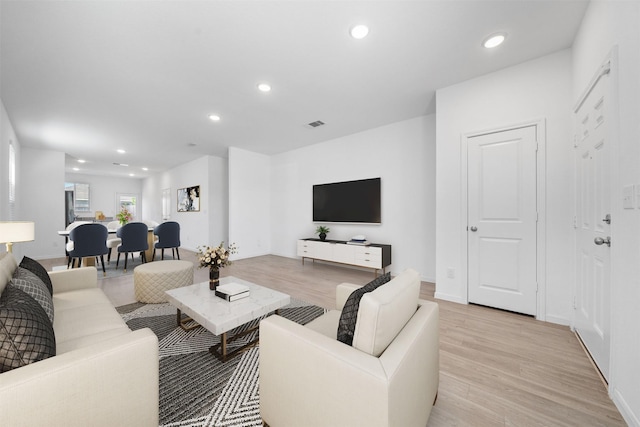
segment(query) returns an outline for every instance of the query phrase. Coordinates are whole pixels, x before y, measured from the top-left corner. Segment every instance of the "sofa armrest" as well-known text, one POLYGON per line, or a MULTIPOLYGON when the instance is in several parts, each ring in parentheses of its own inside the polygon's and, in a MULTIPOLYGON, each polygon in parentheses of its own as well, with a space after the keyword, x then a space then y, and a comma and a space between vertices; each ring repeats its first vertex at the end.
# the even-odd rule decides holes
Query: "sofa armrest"
POLYGON ((263 420, 272 426, 291 425, 363 425, 372 426, 385 425, 388 418, 387 401, 387 378, 379 359, 302 326, 279 316, 271 316, 260 323, 260 409, 263 420))
POLYGON ((3 408, 0 412, 0 425, 11 426, 63 425, 68 426, 159 426, 159 372, 158 339, 150 329, 142 329, 112 338, 98 344, 72 351, 0 374, 0 400, 3 408))
POLYGON ((97 287, 97 271, 95 267, 83 267, 79 268, 47 272, 51 279, 54 293, 66 292, 70 291, 97 287))
POLYGON ((342 310, 348 298, 353 291, 357 289, 362 287, 361 285, 357 285, 349 283, 342 283, 336 286, 336 310, 342 310))

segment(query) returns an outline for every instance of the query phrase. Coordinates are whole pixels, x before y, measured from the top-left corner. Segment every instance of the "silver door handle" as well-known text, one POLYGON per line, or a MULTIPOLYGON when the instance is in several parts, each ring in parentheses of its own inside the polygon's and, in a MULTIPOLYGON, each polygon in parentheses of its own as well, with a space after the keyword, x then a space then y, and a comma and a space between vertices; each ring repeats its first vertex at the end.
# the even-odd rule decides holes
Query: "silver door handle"
POLYGON ((611 245, 610 236, 605 237, 607 238, 596 237, 593 242, 597 245, 601 245, 606 244, 609 248, 611 245))
POLYGON ((471 226, 470 229, 470 231, 475 232, 477 231, 477 227, 475 226, 471 226))

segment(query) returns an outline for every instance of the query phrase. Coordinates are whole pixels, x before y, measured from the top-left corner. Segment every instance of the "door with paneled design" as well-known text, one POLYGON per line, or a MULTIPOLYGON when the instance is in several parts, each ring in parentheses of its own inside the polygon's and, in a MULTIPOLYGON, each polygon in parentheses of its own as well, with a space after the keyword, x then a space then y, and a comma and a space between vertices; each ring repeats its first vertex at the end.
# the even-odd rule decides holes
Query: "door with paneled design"
POLYGON ((526 126, 467 138, 468 166, 468 243, 468 298, 469 302, 531 315, 536 315, 537 305, 537 126, 526 126))

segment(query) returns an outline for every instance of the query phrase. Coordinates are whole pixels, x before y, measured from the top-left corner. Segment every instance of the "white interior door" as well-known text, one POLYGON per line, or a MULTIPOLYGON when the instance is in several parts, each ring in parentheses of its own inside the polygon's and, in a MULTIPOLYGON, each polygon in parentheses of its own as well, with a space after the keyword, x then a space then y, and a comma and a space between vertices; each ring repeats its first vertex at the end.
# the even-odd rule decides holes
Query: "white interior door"
POLYGON ((609 142, 607 138, 607 101, 606 96, 608 77, 601 78, 575 114, 577 134, 576 139, 576 277, 575 328, 604 377, 608 378, 610 343, 610 249, 609 244, 611 232, 610 203, 610 181, 609 142))
POLYGON ((526 314, 535 315, 537 306, 537 227, 536 190, 537 174, 536 170, 537 132, 536 125, 468 138, 468 296, 470 302, 526 314))

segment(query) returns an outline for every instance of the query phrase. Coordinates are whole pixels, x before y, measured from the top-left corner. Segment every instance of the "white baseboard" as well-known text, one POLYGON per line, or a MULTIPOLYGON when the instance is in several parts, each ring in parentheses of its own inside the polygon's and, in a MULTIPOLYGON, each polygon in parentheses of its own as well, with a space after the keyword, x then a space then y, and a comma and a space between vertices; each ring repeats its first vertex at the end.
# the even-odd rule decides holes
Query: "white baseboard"
POLYGON ((468 303, 469 302, 457 295, 453 295, 440 292, 436 291, 434 296, 436 299, 440 299, 443 300, 467 305, 468 303))
POLYGON ((632 409, 627 403, 623 396, 620 394, 618 390, 614 388, 611 392, 611 398, 623 417, 626 423, 631 427, 640 427, 640 414, 635 414, 632 409))

